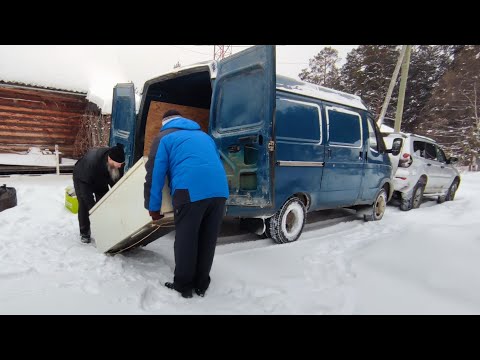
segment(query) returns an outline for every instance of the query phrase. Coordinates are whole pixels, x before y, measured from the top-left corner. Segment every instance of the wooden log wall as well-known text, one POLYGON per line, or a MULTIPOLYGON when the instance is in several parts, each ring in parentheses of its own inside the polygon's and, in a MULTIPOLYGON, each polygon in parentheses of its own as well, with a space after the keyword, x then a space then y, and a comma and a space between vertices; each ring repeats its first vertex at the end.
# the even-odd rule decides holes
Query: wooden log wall
POLYGON ((53 151, 56 143, 65 157, 73 157, 75 140, 83 114, 94 105, 87 100, 84 94, 71 94, 32 88, 5 87, 0 84, 0 153, 27 151, 29 147, 39 147, 43 149, 47 148, 53 151))

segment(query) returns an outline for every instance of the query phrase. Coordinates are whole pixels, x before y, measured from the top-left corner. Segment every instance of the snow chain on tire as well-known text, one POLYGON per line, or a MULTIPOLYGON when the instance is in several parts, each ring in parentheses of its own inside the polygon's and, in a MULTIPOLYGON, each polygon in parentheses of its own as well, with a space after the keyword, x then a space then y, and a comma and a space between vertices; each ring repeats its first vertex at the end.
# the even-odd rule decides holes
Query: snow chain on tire
MULTIPOLYGON (((274 216, 269 219, 269 226, 271 238, 277 243, 287 243, 295 241, 300 237, 304 227, 306 219, 306 211, 305 206, 301 200, 297 197, 293 197, 288 199, 278 212, 274 216), (294 219, 293 219, 297 232, 290 237, 285 233, 282 227, 284 217, 289 215, 289 213, 293 213, 294 219)), ((285 223, 287 220, 285 218, 285 223)))

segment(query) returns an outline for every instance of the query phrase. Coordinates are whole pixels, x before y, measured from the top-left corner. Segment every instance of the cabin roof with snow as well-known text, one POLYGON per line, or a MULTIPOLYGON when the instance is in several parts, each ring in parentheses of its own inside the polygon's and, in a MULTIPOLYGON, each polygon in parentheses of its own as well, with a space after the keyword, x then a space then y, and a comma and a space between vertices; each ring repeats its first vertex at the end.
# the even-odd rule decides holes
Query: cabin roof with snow
POLYGON ((9 81, 1 80, 0 78, 0 87, 11 87, 18 88, 33 89, 41 91, 48 91, 60 93, 70 94, 82 96, 86 96, 87 95, 87 91, 80 91, 65 89, 51 87, 21 82, 9 81))

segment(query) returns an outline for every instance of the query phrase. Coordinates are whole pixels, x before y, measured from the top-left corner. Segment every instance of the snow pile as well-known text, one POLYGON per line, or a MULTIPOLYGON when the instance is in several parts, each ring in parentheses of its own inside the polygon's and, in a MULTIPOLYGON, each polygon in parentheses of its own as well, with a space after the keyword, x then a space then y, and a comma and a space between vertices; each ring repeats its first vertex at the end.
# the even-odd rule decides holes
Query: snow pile
POLYGON ((480 173, 465 173, 455 201, 438 204, 434 201, 425 201, 419 209, 405 213, 390 205, 382 221, 365 223, 349 210, 310 213, 302 238, 293 244, 276 245, 270 240, 226 228, 222 229, 224 235, 219 241, 211 275, 212 283, 205 298, 182 299, 179 294, 164 287, 163 282, 172 280, 174 267, 173 246, 174 232, 140 249, 113 257, 100 254, 92 244, 87 245, 79 243, 77 218, 64 207, 64 188, 72 184, 71 175, 15 176, 4 179, 4 183, 17 189, 18 206, 0 213, 0 278, 3 286, 0 295, 0 314, 373 314, 385 313, 398 314, 480 314, 480 292, 477 285, 480 280, 480 237, 478 228, 480 213, 480 173))
MULTIPOLYGON (((43 149, 36 147, 30 147, 27 152, 11 153, 0 153, 0 165, 30 166, 55 167, 56 165, 56 154, 49 149, 43 149)), ((70 166, 75 164, 77 160, 68 158, 60 158, 60 166, 70 166)), ((60 151, 59 154, 63 154, 60 151)))

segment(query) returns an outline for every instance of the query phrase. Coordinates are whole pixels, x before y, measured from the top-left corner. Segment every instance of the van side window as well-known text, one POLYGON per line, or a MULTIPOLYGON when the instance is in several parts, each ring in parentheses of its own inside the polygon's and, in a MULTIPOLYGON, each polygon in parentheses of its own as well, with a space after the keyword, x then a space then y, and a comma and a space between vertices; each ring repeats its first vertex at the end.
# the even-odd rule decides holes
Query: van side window
POLYGON ((372 124, 372 119, 370 118, 368 118, 367 122, 368 126, 369 136, 369 147, 373 150, 377 152, 379 152, 377 139, 374 126, 372 124))
POLYGON ((419 141, 415 141, 413 142, 414 154, 416 154, 418 156, 425 158, 425 142, 419 141))
POLYGON ((276 105, 275 128, 276 134, 276 138, 280 140, 310 142, 316 143, 320 142, 321 136, 320 109, 318 105, 297 101, 277 98, 276 105))
POLYGON ((439 146, 435 145, 435 147, 437 151, 437 155, 438 161, 445 163, 446 163, 446 157, 443 151, 439 146))
POLYGON ((222 87, 219 95, 216 119, 221 119, 217 126, 218 131, 226 131, 237 128, 244 127, 252 127, 258 125, 262 122, 264 109, 264 99, 258 97, 258 93, 264 93, 265 86, 263 76, 263 71, 260 69, 236 76, 229 77, 222 83, 222 87))
POLYGON ((436 160, 437 158, 435 147, 436 146, 430 143, 425 143, 425 158, 431 160, 436 160))
POLYGON ((329 143, 334 146, 358 147, 358 148, 362 147, 361 116, 357 113, 337 108, 327 108, 329 135, 329 143))

